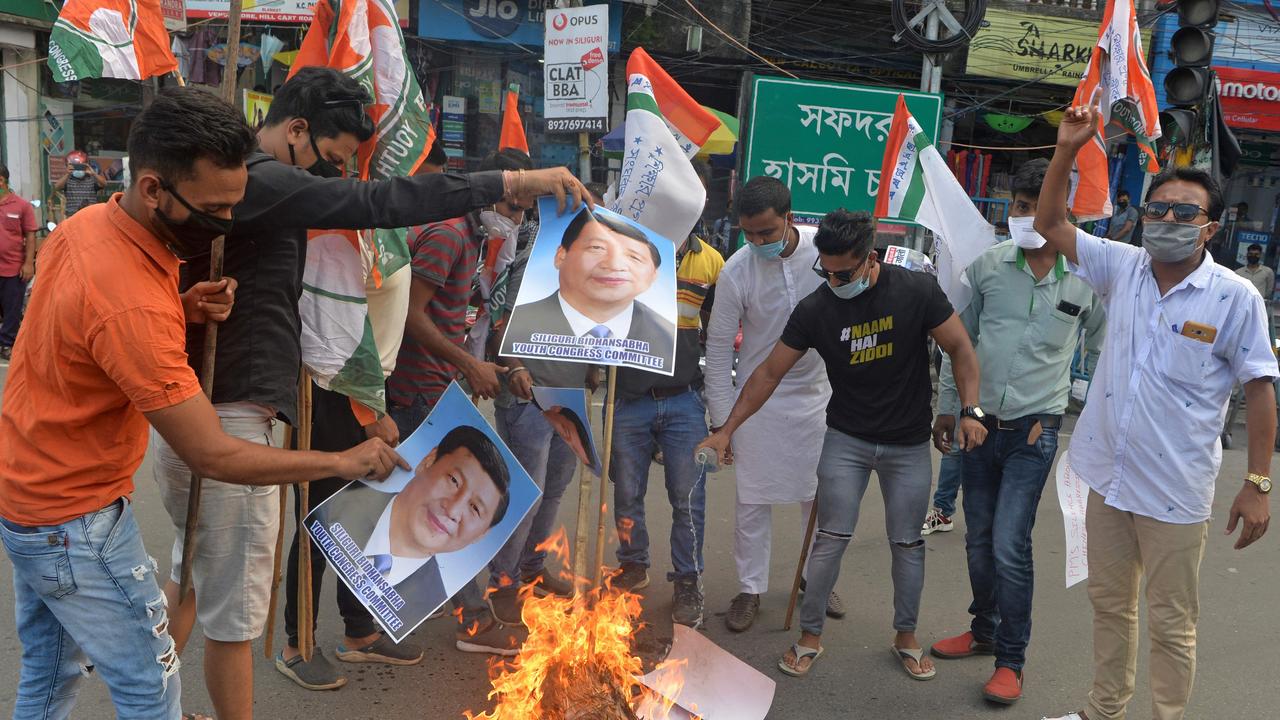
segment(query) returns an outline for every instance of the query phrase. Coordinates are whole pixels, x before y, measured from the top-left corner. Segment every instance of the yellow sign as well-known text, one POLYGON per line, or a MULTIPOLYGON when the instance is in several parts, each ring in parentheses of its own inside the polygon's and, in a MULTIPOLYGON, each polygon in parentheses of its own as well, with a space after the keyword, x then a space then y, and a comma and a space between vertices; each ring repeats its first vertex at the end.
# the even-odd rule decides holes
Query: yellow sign
MULTIPOLYGON (((1098 21, 1046 16, 988 8, 983 25, 970 42, 966 71, 969 75, 1014 79, 1031 80, 1075 87, 1085 71, 1097 41, 1099 28, 1098 21)), ((1144 52, 1149 50, 1150 30, 1141 30, 1144 52)))
POLYGON ((243 104, 246 120, 250 126, 256 130, 261 127, 273 98, 271 94, 252 91, 245 89, 243 93, 243 104))

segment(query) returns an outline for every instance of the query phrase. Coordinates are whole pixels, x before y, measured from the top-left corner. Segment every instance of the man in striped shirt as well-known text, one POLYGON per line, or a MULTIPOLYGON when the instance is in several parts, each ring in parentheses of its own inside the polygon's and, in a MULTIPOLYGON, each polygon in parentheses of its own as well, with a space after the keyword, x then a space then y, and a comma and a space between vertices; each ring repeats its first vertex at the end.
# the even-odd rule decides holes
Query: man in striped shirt
MULTIPOLYGON (((427 417, 452 380, 460 373, 474 394, 486 399, 495 397, 500 389, 498 374, 505 373, 507 368, 476 358, 462 346, 466 335, 466 312, 472 293, 472 281, 481 257, 481 221, 477 212, 411 230, 412 282, 405 336, 394 371, 387 383, 389 413, 395 421, 401 438, 408 438, 427 417)), ((475 582, 466 584, 453 599, 454 606, 462 609, 462 630, 458 632, 457 648, 464 651, 515 655, 515 640, 512 631, 494 617, 475 582)), ((532 162, 525 152, 506 148, 485 158, 480 171, 497 170, 519 171, 532 169, 532 162)), ((523 217, 523 208, 505 199, 494 204, 492 210, 519 225, 523 217)))

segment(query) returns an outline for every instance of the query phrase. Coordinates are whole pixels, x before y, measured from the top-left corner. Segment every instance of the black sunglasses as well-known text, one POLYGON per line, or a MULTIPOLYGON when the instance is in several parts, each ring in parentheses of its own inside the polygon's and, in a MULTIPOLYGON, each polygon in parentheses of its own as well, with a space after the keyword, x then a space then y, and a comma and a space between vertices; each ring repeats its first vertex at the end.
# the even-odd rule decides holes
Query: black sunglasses
POLYGON ((1209 210, 1193 203, 1148 202, 1144 209, 1145 218, 1158 220, 1162 218, 1172 209, 1175 222, 1188 223, 1195 219, 1202 211, 1208 217, 1209 210))
POLYGON ((821 266, 821 259, 816 260, 812 269, 817 275, 825 280, 829 279, 838 281, 843 284, 847 284, 853 280, 853 276, 863 267, 870 258, 870 253, 866 258, 853 269, 840 271, 829 271, 821 266))

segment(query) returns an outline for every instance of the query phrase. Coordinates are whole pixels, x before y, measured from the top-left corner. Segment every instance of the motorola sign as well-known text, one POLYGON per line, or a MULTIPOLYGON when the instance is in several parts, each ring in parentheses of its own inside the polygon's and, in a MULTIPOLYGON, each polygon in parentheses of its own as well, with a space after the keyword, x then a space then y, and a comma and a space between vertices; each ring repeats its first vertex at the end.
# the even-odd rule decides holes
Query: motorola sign
POLYGON ((609 24, 607 4, 583 7, 548 10, 545 18, 544 111, 548 132, 605 131, 608 108, 607 78, 608 74, 606 50, 609 24))

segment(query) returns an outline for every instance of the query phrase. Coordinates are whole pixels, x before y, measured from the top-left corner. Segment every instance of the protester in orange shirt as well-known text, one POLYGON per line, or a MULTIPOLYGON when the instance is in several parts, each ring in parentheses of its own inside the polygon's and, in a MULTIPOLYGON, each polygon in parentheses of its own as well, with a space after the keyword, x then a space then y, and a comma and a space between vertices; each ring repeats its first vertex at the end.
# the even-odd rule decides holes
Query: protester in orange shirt
POLYGON ((404 460, 377 438, 343 453, 295 452, 269 448, 225 435, 186 358, 185 323, 225 320, 231 309, 235 282, 201 283, 180 297, 177 290, 180 259, 208 252, 212 239, 229 231, 232 207, 243 198, 247 175, 245 160, 256 144, 253 133, 234 109, 201 89, 164 90, 134 121, 128 144, 133 183, 126 193, 76 214, 52 233, 41 253, 41 274, 15 348, 0 413, 0 536, 13 567, 17 630, 24 649, 14 717, 65 717, 71 712, 84 665, 95 667, 106 683, 120 717, 180 718, 179 668, 154 561, 146 553, 131 508, 132 479, 146 451, 148 422, 202 476, 240 484, 292 483, 332 476, 381 479, 404 460))

